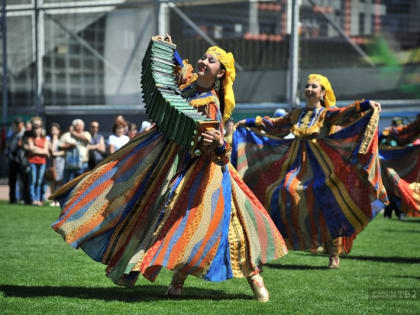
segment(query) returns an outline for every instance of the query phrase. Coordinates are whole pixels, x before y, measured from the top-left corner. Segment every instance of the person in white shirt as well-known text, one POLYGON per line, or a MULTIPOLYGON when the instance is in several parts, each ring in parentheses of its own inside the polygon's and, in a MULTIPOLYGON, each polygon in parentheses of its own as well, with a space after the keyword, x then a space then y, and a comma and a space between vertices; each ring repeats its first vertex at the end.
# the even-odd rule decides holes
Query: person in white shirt
POLYGON ((111 155, 113 153, 129 142, 129 137, 125 134, 126 126, 122 124, 116 123, 113 127, 113 134, 108 137, 108 150, 111 155))

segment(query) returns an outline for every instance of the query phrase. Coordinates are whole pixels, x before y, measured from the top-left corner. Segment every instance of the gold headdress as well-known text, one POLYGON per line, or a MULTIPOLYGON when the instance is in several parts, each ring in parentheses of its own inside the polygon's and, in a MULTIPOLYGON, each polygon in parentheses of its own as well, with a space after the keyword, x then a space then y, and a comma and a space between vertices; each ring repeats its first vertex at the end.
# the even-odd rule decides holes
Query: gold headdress
POLYGON ((336 102, 336 98, 334 94, 334 92, 328 79, 328 78, 319 74, 310 74, 308 77, 308 82, 311 81, 316 81, 320 83, 321 85, 325 90, 324 102, 326 107, 335 106, 336 102))
POLYGON ((232 53, 226 53, 226 51, 216 46, 213 46, 208 49, 206 53, 210 54, 217 58, 221 64, 223 64, 226 70, 225 77, 223 82, 224 92, 224 103, 223 122, 229 119, 235 107, 235 98, 233 88, 233 83, 236 76, 236 72, 234 64, 234 58, 232 53))

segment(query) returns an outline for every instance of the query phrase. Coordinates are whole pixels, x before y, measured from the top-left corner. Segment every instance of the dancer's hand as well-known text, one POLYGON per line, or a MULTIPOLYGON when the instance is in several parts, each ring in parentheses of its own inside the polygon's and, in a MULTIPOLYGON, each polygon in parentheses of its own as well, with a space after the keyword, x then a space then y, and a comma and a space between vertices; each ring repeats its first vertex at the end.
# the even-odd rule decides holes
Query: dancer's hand
POLYGON ((165 41, 169 42, 169 43, 173 44, 173 42, 171 36, 169 34, 161 35, 160 34, 153 37, 153 38, 158 40, 165 41))
POLYGON ((166 33, 164 39, 166 41, 172 44, 173 43, 172 39, 170 35, 166 33))
POLYGON ((242 126, 246 126, 246 119, 243 119, 241 120, 236 123, 235 122, 234 128, 237 129, 237 128, 242 126))
POLYGON ((380 113, 381 109, 381 104, 377 102, 370 100, 369 103, 372 107, 376 107, 380 113))
POLYGON ((222 147, 224 144, 224 140, 222 135, 220 131, 215 129, 210 129, 212 130, 207 130, 203 133, 201 134, 203 138, 203 145, 209 148, 210 149, 215 149, 218 147, 222 147))
POLYGON ((265 129, 272 129, 274 127, 273 123, 269 118, 265 117, 262 120, 262 125, 264 128, 265 129))
MULTIPOLYGON (((266 117, 265 116, 256 128, 258 129, 265 130, 273 128, 273 124, 270 119, 269 119, 266 117)), ((246 126, 246 119, 245 119, 238 121, 235 125, 235 129, 236 129, 241 126, 247 127, 246 126)))

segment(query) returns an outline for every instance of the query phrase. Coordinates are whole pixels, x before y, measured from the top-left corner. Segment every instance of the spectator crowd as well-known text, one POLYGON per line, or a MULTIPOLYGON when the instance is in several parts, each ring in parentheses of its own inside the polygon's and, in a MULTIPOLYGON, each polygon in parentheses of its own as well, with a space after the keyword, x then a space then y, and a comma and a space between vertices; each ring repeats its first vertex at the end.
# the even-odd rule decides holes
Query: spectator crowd
MULTIPOLYGON (((81 119, 74 119, 66 131, 56 122, 51 123, 47 130, 41 117, 33 117, 25 123, 22 119, 18 118, 13 121, 12 128, 8 131, 6 139, 6 152, 8 161, 9 185, 9 202, 36 205, 41 205, 45 202, 47 190, 53 191, 60 186, 99 164, 107 155, 111 154, 126 144, 130 139, 137 135, 139 131, 136 124, 125 120, 123 116, 119 115, 115 119, 112 129, 112 134, 106 138, 100 133, 100 125, 98 121, 91 121, 88 127, 89 131, 85 130, 85 122, 81 119)), ((140 132, 148 131, 152 125, 146 121, 141 126, 140 132)), ((52 204, 59 206, 56 202, 52 204)))
MULTIPOLYGON (((118 150, 127 143, 135 136, 150 129, 153 125, 148 121, 143 121, 139 127, 135 123, 126 121, 122 115, 118 115, 115 119, 112 128, 112 134, 105 138, 100 131, 100 125, 98 121, 90 121, 88 128, 82 119, 74 119, 66 131, 56 122, 50 123, 48 131, 42 119, 36 116, 25 122, 19 118, 15 119, 11 129, 7 132, 6 141, 6 151, 9 165, 9 203, 22 203, 34 205, 41 205, 45 202, 47 190, 54 191, 60 186, 87 171, 94 168, 107 156, 118 150)), ((232 137, 236 127, 235 122, 230 118, 225 124, 224 137, 226 142, 232 145, 232 137)), ((280 109, 273 113, 275 117, 286 115, 286 111, 280 109)), ((57 202, 51 204, 58 206, 57 202)))

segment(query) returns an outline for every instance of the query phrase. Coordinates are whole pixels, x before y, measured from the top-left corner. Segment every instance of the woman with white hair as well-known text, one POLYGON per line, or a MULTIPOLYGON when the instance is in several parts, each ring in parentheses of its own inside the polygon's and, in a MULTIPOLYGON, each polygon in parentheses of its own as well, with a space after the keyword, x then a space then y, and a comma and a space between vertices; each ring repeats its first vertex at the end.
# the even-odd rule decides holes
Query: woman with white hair
POLYGON ((91 140, 91 136, 89 132, 84 130, 85 124, 83 120, 79 119, 73 120, 68 132, 64 133, 60 140, 59 147, 63 150, 65 150, 65 164, 64 169, 63 183, 65 183, 80 175, 85 172, 88 168, 88 164, 89 156, 88 151, 88 146, 91 140))

